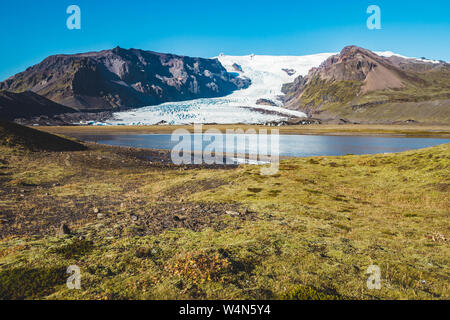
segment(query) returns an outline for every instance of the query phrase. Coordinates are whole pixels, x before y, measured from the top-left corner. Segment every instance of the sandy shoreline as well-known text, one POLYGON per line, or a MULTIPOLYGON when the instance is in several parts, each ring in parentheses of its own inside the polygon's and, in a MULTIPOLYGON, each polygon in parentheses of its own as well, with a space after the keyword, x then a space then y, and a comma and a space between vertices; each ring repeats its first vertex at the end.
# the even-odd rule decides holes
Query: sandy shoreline
MULTIPOLYGON (((252 129, 257 131, 265 129, 270 133, 270 130, 279 130, 279 134, 292 135, 334 135, 371 136, 375 135, 392 136, 431 137, 450 138, 450 126, 446 125, 358 125, 307 125, 274 127, 258 125, 244 125, 234 124, 232 125, 203 125, 204 132, 210 129, 217 129, 224 133, 229 129, 235 130, 240 129, 245 131, 252 129)), ((123 134, 169 134, 178 129, 185 129, 193 133, 194 129, 193 125, 185 125, 181 126, 49 126, 33 127, 49 133, 68 135, 73 134, 100 134, 104 135, 123 134)))

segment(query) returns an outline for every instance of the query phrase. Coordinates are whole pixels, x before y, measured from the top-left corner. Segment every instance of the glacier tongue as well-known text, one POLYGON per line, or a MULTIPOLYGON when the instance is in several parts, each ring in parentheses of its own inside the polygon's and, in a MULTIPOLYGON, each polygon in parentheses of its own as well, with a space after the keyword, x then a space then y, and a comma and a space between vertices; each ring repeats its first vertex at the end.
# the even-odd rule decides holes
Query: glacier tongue
POLYGON ((238 73, 240 77, 249 77, 253 83, 246 89, 236 91, 226 97, 198 99, 187 101, 165 103, 160 105, 146 107, 128 111, 115 113, 113 119, 107 121, 106 124, 149 125, 161 123, 174 124, 208 123, 229 124, 236 123, 257 124, 285 120, 291 116, 300 117, 306 117, 304 113, 283 108, 278 98, 282 95, 281 89, 283 84, 291 82, 300 75, 306 75, 311 68, 317 67, 334 53, 325 53, 316 55, 300 56, 264 56, 260 55, 234 56, 221 55, 217 58, 229 72, 238 73), (255 102, 260 99, 266 99, 274 102, 277 106, 260 105, 255 102))

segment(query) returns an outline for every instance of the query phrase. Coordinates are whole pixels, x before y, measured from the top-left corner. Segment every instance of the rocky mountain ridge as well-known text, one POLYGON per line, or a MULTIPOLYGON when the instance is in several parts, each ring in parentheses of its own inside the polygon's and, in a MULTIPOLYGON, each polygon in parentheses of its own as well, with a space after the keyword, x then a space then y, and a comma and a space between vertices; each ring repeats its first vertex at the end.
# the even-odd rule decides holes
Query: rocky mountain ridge
POLYGON ((310 69, 308 75, 297 77, 294 82, 283 86, 285 106, 290 109, 304 111, 310 116, 323 119, 338 118, 344 118, 357 122, 381 122, 411 120, 441 121, 450 122, 450 67, 449 63, 404 58, 399 56, 384 57, 368 50, 355 46, 350 46, 343 49, 340 54, 332 56, 325 61, 317 68, 310 69))
POLYGON ((194 58, 169 54, 165 54, 135 49, 125 49, 117 47, 111 50, 71 55, 60 55, 50 56, 40 63, 0 83, 0 90, 6 90, 18 93, 26 91, 32 91, 53 101, 81 111, 92 110, 113 110, 126 109, 159 104, 164 102, 186 100, 200 98, 224 96, 236 90, 247 87, 250 83, 248 79, 237 77, 227 72, 217 59, 194 58))

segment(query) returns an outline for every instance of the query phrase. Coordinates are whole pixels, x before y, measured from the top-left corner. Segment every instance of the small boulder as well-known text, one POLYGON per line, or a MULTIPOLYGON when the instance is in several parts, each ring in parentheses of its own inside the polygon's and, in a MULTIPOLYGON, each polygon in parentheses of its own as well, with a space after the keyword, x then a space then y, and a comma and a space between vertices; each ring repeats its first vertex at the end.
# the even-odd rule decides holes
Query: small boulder
POLYGON ((174 217, 174 220, 177 221, 183 221, 187 219, 186 216, 180 214, 176 214, 174 217))
POLYGON ((67 224, 63 223, 62 223, 59 228, 57 234, 57 236, 62 236, 69 235, 71 233, 70 229, 67 224))

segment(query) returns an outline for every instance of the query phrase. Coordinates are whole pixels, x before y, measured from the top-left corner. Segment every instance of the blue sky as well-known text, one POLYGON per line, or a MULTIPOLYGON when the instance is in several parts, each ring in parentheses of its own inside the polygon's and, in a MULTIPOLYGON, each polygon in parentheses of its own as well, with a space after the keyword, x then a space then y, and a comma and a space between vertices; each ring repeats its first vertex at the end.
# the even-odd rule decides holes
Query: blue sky
POLYGON ((408 56, 432 58, 450 61, 450 0, 417 1, 413 0, 347 0, 343 1, 287 0, 221 0, 173 0, 169 1, 139 0, 120 1, 116 0, 20 0, 10 1, 2 0, 0 6, 0 32, 2 47, 0 51, 0 81, 19 72, 53 54, 64 53, 74 53, 106 49, 118 46, 205 57, 215 56, 222 52, 231 55, 260 54, 283 55, 300 55, 324 52, 337 52, 347 45, 354 44, 373 50, 389 50, 408 56), (82 30, 68 30, 66 26, 66 8, 73 3, 81 8, 82 30), (370 30, 366 27, 367 7, 374 4, 381 8, 382 30, 370 30))

